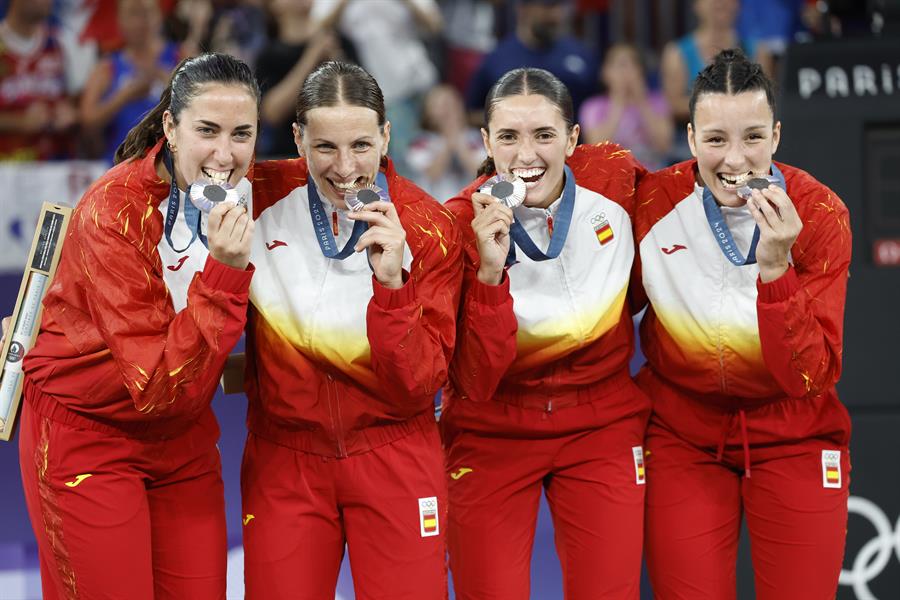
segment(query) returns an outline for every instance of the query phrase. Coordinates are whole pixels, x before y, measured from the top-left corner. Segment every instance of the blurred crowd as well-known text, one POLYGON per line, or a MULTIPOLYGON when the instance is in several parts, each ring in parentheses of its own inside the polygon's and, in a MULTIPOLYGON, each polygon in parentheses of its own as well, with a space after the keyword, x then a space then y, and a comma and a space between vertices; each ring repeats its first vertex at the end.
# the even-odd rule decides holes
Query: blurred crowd
POLYGON ((335 58, 357 62, 373 74, 382 87, 392 128, 391 153, 399 169, 439 199, 448 198, 469 181, 484 155, 480 132, 484 99, 490 86, 507 70, 521 66, 545 67, 570 88, 586 143, 609 139, 628 147, 650 169, 688 157, 684 133, 692 79, 721 48, 740 46, 777 78, 781 56, 794 39, 840 35, 859 23, 843 22, 822 0, 521 0, 0 0, 0 160, 111 159, 126 133, 155 102, 180 59, 205 51, 227 52, 253 66, 263 92, 258 159, 297 156, 291 128, 295 98, 306 76, 322 61, 335 58))

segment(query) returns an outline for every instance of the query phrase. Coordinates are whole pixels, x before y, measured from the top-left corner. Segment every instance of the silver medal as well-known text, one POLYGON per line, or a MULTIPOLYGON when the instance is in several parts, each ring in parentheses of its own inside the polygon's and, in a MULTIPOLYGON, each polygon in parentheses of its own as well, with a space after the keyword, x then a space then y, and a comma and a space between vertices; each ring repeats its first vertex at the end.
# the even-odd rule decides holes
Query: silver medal
POLYGON ((492 196, 498 199, 501 203, 510 208, 514 208, 520 205, 524 202, 527 192, 525 184, 523 180, 511 174, 499 174, 486 181, 478 191, 492 196))
POLYGON ((200 180, 191 184, 190 189, 190 199, 196 208, 205 213, 209 213, 214 207, 222 202, 229 202, 238 206, 246 206, 247 202, 246 198, 240 195, 234 187, 227 183, 224 184, 214 183, 207 180, 200 180))
POLYGON ((390 201, 385 191, 373 184, 369 184, 352 190, 345 193, 344 198, 345 203, 350 211, 356 212, 361 210, 367 205, 379 201, 390 201))
POLYGON ((767 175, 762 177, 754 177, 750 179, 742 186, 736 190, 737 195, 744 200, 749 200, 754 189, 762 190, 767 189, 770 184, 780 185, 779 179, 771 175, 767 175))

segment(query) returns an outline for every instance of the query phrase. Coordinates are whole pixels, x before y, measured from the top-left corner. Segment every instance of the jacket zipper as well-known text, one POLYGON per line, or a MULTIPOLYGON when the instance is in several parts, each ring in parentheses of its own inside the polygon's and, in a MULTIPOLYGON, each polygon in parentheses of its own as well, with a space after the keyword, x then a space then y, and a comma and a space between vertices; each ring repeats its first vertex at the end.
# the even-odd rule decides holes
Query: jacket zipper
POLYGON ((721 285, 720 305, 719 309, 716 336, 716 342, 720 373, 720 384, 722 393, 728 394, 728 387, 725 368, 724 343, 723 325, 722 324, 723 305, 725 301, 725 296, 727 272, 727 266, 723 263, 721 285))
POLYGON ((332 420, 332 426, 335 438, 337 454, 339 458, 345 458, 348 456, 345 445, 343 426, 338 396, 335 389, 334 377, 330 374, 327 374, 328 402, 332 420))

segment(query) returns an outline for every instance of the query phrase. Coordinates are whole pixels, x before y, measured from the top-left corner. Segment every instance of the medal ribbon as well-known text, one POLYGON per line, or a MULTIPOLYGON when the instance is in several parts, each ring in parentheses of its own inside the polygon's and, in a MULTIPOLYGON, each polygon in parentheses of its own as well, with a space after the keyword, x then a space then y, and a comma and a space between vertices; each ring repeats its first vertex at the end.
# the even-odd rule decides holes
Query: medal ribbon
MULTIPOLYGON (((319 245, 325 257, 343 260, 352 254, 356 243, 368 227, 368 223, 361 221, 355 221, 350 237, 342 249, 338 250, 336 241, 314 182, 311 175, 308 180, 308 196, 311 219, 319 245)), ((379 171, 376 176, 376 185, 382 189, 389 196, 387 183, 385 175, 379 171)))
MULTIPOLYGON (((759 227, 755 226, 747 256, 745 258, 738 249, 720 208, 709 188, 705 187, 703 191, 703 207, 712 233, 724 255, 736 266, 742 266, 756 263, 755 253, 760 237, 759 227)), ((771 169, 772 175, 778 179, 778 185, 786 190, 785 178, 776 165, 772 164, 771 169)))
POLYGON ((201 211, 189 201, 190 185, 186 191, 184 205, 185 221, 192 234, 191 239, 183 249, 176 249, 172 240, 172 231, 178 215, 180 200, 180 193, 177 184, 172 156, 164 143, 163 148, 163 162, 171 177, 171 183, 164 230, 166 241, 176 253, 181 253, 188 249, 198 237, 203 245, 208 248, 207 236, 201 232, 201 211))
POLYGON ((576 191, 575 178, 569 167, 565 165, 564 170, 565 182, 561 201, 556 216, 552 221, 552 230, 548 247, 546 253, 539 249, 519 222, 514 220, 510 228, 511 244, 505 265, 510 266, 516 262, 516 245, 533 261, 542 261, 557 258, 563 249, 569 230, 574 209, 576 191))

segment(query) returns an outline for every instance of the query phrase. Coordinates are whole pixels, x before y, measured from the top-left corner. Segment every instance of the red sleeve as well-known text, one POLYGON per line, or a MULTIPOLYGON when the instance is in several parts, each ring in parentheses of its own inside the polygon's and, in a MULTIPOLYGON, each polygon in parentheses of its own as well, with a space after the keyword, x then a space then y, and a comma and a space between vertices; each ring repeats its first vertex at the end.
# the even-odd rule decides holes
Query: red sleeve
POLYGON ((642 268, 639 243, 635 239, 635 248, 633 261, 629 284, 629 289, 628 298, 630 315, 634 316, 641 312, 649 303, 649 299, 643 286, 642 275, 642 268))
MULTIPOLYGON (((77 268, 87 275, 82 293, 89 320, 80 321, 66 316, 64 310, 54 313, 58 321, 67 322, 66 335, 76 348, 86 345, 94 335, 85 329, 93 325, 108 348, 136 409, 146 414, 195 414, 200 406, 211 401, 210 387, 218 378, 228 354, 241 335, 245 322, 252 266, 245 271, 233 269, 209 257, 202 272, 195 275, 188 292, 187 307, 176 315, 161 273, 161 266, 155 246, 155 238, 146 234, 147 224, 127 212, 139 212, 131 207, 114 215, 102 209, 103 195, 118 193, 134 196, 137 191, 104 186, 82 201, 78 217, 72 219, 71 251, 77 268)), ((146 205, 147 214, 154 209, 146 205)))
POLYGON ((465 250, 464 261, 463 294, 457 330, 458 340, 450 371, 450 382, 460 396, 482 401, 490 399, 515 358, 517 351, 516 341, 517 323, 513 308, 513 300, 510 294, 508 273, 504 273, 501 283, 495 286, 487 285, 476 279, 480 262, 471 225, 473 214, 470 195, 478 185, 473 185, 462 192, 462 196, 447 202, 447 208, 455 213, 462 234, 465 250))
POLYGON ((767 367, 784 391, 792 397, 813 396, 836 384, 841 372, 843 320, 851 254, 851 235, 847 210, 838 197, 824 186, 817 185, 815 189, 803 192, 808 209, 803 217, 804 229, 791 251, 794 265, 778 279, 768 283, 757 281, 758 296, 757 309, 762 352, 767 367))
MULTIPOLYGON (((367 326, 372 368, 383 389, 400 404, 419 404, 423 396, 433 397, 445 382, 456 335, 455 323, 460 291, 462 266, 459 233, 452 215, 433 200, 427 198, 399 208, 413 262, 409 274, 404 274, 404 285, 397 289, 386 288, 373 279, 373 297, 368 306, 367 326)), ((404 186, 400 194, 425 195, 416 188, 404 186)))
POLYGON ((630 309, 633 316, 648 306, 649 300, 643 286, 640 247, 642 241, 656 223, 673 209, 672 198, 684 198, 693 187, 694 160, 689 160, 649 174, 646 170, 636 172, 634 212, 632 216, 635 252, 629 288, 630 309))

